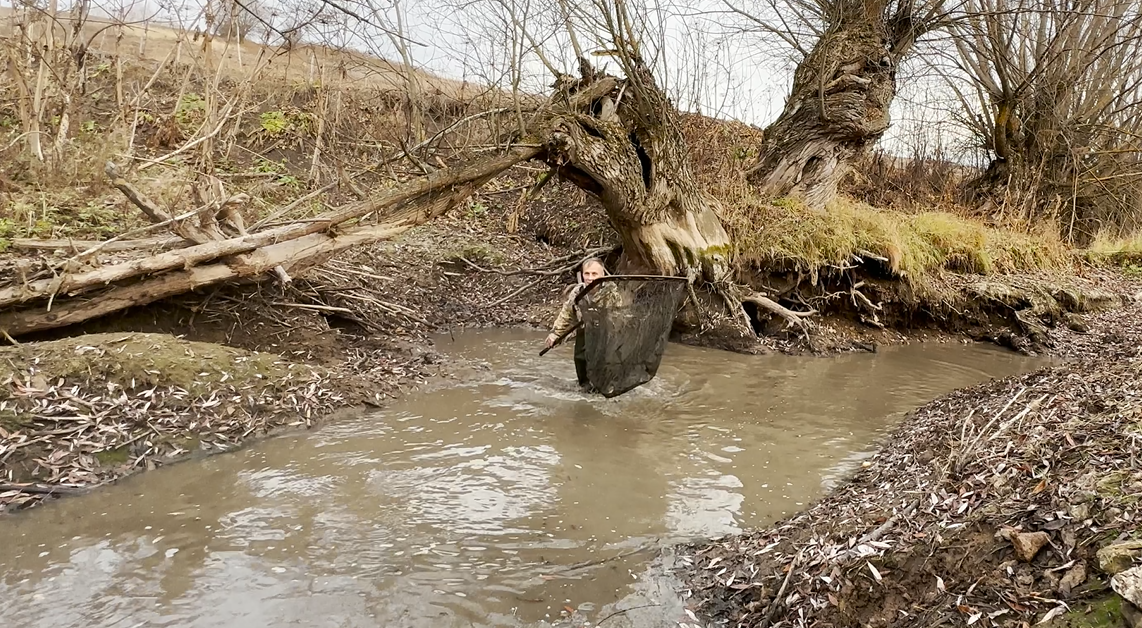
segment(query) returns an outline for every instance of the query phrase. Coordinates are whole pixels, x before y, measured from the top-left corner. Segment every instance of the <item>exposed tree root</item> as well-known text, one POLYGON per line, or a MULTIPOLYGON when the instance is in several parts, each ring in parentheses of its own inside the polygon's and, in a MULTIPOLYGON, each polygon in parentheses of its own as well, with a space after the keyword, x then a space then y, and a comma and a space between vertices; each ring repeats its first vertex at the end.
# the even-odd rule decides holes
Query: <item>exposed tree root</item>
POLYGON ((771 299, 759 293, 756 293, 742 298, 742 302, 752 303, 780 317, 786 321, 787 327, 791 328, 795 327, 801 329, 808 338, 810 328, 807 319, 817 313, 816 309, 805 312, 799 312, 788 309, 771 299))

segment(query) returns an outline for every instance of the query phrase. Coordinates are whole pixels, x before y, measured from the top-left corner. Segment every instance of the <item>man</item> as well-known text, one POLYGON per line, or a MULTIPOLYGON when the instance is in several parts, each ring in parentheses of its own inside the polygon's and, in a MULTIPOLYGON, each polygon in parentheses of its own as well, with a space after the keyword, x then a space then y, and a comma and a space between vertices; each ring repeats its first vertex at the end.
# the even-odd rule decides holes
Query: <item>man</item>
MULTIPOLYGON (((606 275, 607 271, 602 261, 596 258, 590 258, 582 263, 579 275, 579 283, 573 287, 555 320, 550 334, 546 339, 546 347, 552 347, 558 338, 580 322, 581 318, 580 306, 576 302, 576 297, 592 282, 606 275)), ((586 387, 589 383, 586 370, 586 356, 584 335, 581 329, 575 331, 574 361, 578 382, 581 387, 586 387)), ((595 289, 584 299, 589 299, 602 289, 609 286, 604 285, 595 289)))

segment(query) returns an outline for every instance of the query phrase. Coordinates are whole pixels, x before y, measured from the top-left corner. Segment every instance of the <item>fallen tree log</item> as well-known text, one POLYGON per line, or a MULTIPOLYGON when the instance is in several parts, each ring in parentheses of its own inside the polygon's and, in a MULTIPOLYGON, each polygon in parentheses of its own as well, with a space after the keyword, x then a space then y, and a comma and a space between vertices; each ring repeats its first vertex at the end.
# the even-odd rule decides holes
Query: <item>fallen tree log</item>
POLYGON ((80 251, 100 246, 102 251, 110 253, 143 250, 156 250, 160 251, 187 245, 183 238, 176 236, 160 236, 143 239, 131 239, 108 242, 85 240, 55 239, 23 238, 16 238, 11 241, 11 247, 15 249, 28 250, 63 250, 80 251))
POLYGON ((468 197, 500 171, 496 171, 457 189, 447 191, 425 203, 405 208, 395 217, 380 224, 357 228, 339 235, 316 233, 263 247, 247 255, 234 257, 217 263, 168 272, 124 286, 111 289, 90 299, 70 299, 59 303, 49 312, 32 308, 0 314, 0 330, 13 337, 75 324, 110 314, 130 307, 145 305, 202 287, 233 280, 260 276, 276 266, 286 266, 290 271, 319 264, 338 252, 350 247, 393 237, 446 212, 468 197))
MULTIPOLYGON (((440 215, 472 194, 480 186, 516 164, 543 155, 548 148, 543 142, 512 146, 498 156, 431 173, 318 216, 250 234, 239 224, 235 226, 241 235, 225 238, 216 228, 209 231, 212 239, 186 248, 97 269, 32 280, 0 290, 0 307, 9 310, 0 314, 0 336, 8 338, 82 322, 133 306, 144 305, 205 286, 231 280, 256 278, 272 269, 283 281, 288 280, 287 268, 294 270, 318 264, 344 248, 389 237, 440 215), (380 223, 369 227, 346 225, 376 213, 380 223), (14 306, 47 299, 46 311, 32 305, 17 311, 14 306)), ((578 91, 560 90, 551 100, 553 113, 576 112, 613 90, 618 82, 609 77, 578 91)), ((105 170, 115 186, 152 219, 168 216, 120 174, 114 164, 109 162, 105 170)), ((547 136, 553 115, 539 116, 531 131, 540 137, 547 136)), ((213 207, 223 195, 215 192, 213 200, 201 199, 206 207, 213 207)))
MULTIPOLYGON (((0 308, 60 295, 72 296, 130 278, 181 268, 188 268, 224 257, 250 252, 275 243, 301 238, 374 212, 393 207, 439 189, 466 185, 476 181, 485 181, 516 164, 536 156, 541 149, 532 147, 514 148, 501 156, 472 164, 454 171, 440 171, 413 181, 365 201, 352 203, 342 208, 305 221, 235 238, 208 242, 169 252, 84 272, 64 274, 54 278, 38 280, 0 290, 0 308)), ((422 210, 413 205, 402 212, 386 216, 386 225, 419 219, 416 214, 422 210)), ((133 187, 121 180, 117 187, 133 187)))

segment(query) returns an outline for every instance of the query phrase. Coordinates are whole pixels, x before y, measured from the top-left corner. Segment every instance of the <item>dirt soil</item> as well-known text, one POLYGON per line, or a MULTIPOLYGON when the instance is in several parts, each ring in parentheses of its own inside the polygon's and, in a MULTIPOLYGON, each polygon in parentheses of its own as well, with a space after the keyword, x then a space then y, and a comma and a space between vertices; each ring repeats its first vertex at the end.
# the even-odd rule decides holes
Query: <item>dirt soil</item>
POLYGON ((1121 601, 1108 590, 1108 574, 1100 572, 1095 553, 1110 542, 1142 538, 1142 469, 1138 465, 1142 431, 1142 297, 1123 308, 1085 316, 1088 331, 1051 330, 1052 353, 1063 359, 1060 365, 959 390, 938 399, 910 414, 862 469, 806 510, 764 529, 687 546, 682 550, 691 611, 712 626, 932 626, 941 625, 1026 626, 1048 621, 1067 626, 1122 626, 1121 601))

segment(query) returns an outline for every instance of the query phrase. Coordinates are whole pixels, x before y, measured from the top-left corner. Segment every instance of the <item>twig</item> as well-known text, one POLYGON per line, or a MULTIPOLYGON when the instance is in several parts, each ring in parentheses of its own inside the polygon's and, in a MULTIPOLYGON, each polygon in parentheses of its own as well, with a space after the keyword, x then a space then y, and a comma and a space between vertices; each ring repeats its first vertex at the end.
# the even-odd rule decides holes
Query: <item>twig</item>
POLYGON ((380 300, 373 298, 372 300, 378 304, 396 311, 397 313, 402 314, 410 319, 420 323, 431 328, 431 323, 425 319, 417 315, 410 309, 401 305, 380 300))
POLYGON ((112 243, 124 240, 129 236, 147 232, 158 228, 177 223, 195 216, 212 206, 206 205, 176 216, 171 217, 163 221, 130 230, 89 248, 58 264, 61 267, 68 262, 82 259, 91 255, 101 250, 108 245, 112 243))
POLYGON ((347 273, 364 277, 384 281, 393 281, 393 277, 387 277, 343 267, 341 266, 337 266, 338 269, 347 273))
POLYGON ((759 624, 759 628, 768 628, 776 614, 778 609, 783 605, 781 601, 783 597, 794 571, 802 556, 804 549, 801 549, 790 564, 789 569, 783 582, 770 605, 762 622, 759 624))
POLYGON ((1010 420, 1000 426, 987 440, 994 440, 1000 436, 1004 431, 1012 425, 1018 422, 1030 412, 1038 407, 1048 395, 1044 394, 1030 403, 1017 415, 1010 420))
POLYGON ((296 208, 301 204, 315 197, 336 187, 337 183, 330 183, 307 194, 299 198, 270 215, 259 220, 249 227, 249 231, 253 231, 275 220, 296 208))
POLYGON ((658 544, 659 539, 655 537, 654 541, 645 543, 637 547, 609 557, 580 562, 567 567, 565 571, 573 571, 587 567, 600 565, 612 561, 622 559, 647 550, 652 549, 658 544))
POLYGON ((307 304, 284 302, 271 302, 271 305, 277 306, 288 307, 321 311, 326 311, 352 314, 353 312, 347 308, 325 305, 307 304))
POLYGON ((953 469, 956 473, 960 472, 968 457, 980 443, 984 435, 988 430, 1011 406, 1028 388, 1022 387, 993 418, 977 433, 971 444, 967 446, 958 454, 956 462, 953 469))
MULTIPOLYGON (((145 169, 154 165, 163 163, 176 156, 192 148, 217 136, 222 130, 233 118, 231 112, 233 109, 233 102, 229 102, 219 116, 221 119, 212 131, 207 134, 187 143, 175 150, 161 157, 142 161, 144 162, 136 168, 136 172, 140 172, 145 169)), ((242 111, 236 116, 240 118, 246 112, 242 111)))
POLYGON ((494 307, 508 301, 529 289, 533 288, 542 282, 544 278, 540 278, 528 283, 504 297, 494 302, 484 306, 488 308, 494 307))
POLYGON ((5 483, 0 485, 0 492, 17 491, 32 494, 57 494, 76 495, 86 493, 89 489, 85 488, 58 486, 30 485, 9 484, 5 483))
POLYGON ((910 517, 915 510, 919 507, 921 499, 917 498, 904 510, 892 516, 879 527, 858 540, 857 545, 877 540, 886 533, 902 518, 910 517))
POLYGON ((345 298, 373 303, 389 314, 398 315, 402 315, 410 319, 420 323, 428 327, 432 327, 431 323, 425 319, 419 316, 413 311, 403 306, 396 304, 383 301, 371 296, 358 294, 345 293, 340 296, 345 298))
POLYGON ((602 625, 603 623, 611 618, 629 611, 645 608, 656 607, 661 605, 652 603, 618 610, 604 617, 595 623, 596 626, 602 625))
POLYGON ((409 153, 414 152, 436 141, 441 138, 453 129, 466 123, 486 116, 514 111, 509 107, 486 110, 464 117, 441 130, 434 135, 414 146, 406 150, 402 149, 401 153, 393 155, 374 166, 374 169, 381 168, 399 159, 409 153))

